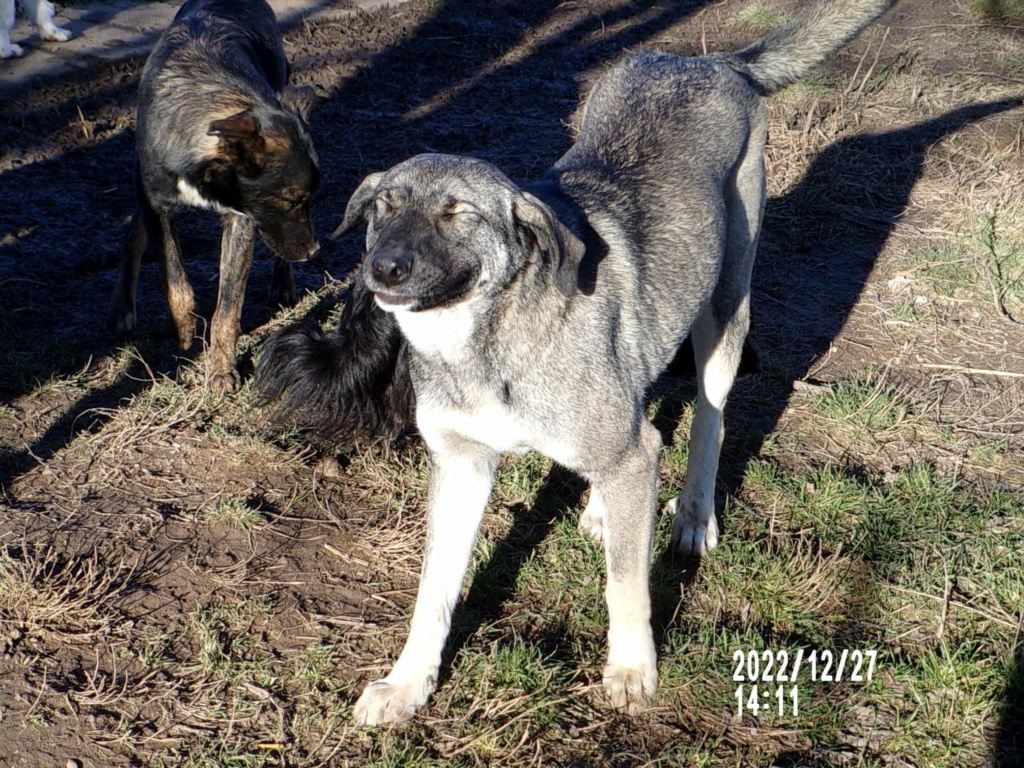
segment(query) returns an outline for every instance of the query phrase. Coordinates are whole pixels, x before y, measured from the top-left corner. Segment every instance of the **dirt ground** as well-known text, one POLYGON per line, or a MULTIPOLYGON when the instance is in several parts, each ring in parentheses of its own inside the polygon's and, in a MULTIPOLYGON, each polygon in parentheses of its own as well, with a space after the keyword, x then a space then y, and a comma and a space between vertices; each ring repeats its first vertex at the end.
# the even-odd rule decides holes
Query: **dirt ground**
MULTIPOLYGON (((397 650, 414 593, 417 563, 404 553, 380 565, 423 491, 387 473, 423 478, 423 458, 414 448, 351 458, 329 479, 299 436, 274 434, 248 394, 223 400, 204 390, 200 346, 184 354, 173 345, 155 264, 144 264, 139 291, 140 334, 132 346, 111 337, 105 325, 116 254, 131 205, 134 105, 141 60, 127 60, 73 82, 49 82, 6 100, 0 114, 0 544, 23 583, 48 585, 33 609, 21 614, 13 597, 0 617, 0 766, 55 766, 73 757, 87 766, 416 764, 382 755, 376 737, 339 729, 347 711, 304 731, 292 721, 306 697, 352 701, 381 662, 369 649, 386 636, 397 650), (309 654, 326 640, 346 664, 302 691, 278 681, 313 667, 309 654), (231 684, 216 674, 218 653, 231 658, 247 633, 264 670, 231 684), (149 657, 206 667, 180 678, 149 657)), ((731 409, 725 463, 739 470, 770 443, 802 443, 790 464, 832 460, 879 479, 917 460, 969 482, 1019 491, 1024 475, 1024 311, 1020 251, 1002 249, 1024 237, 1021 205, 1024 64, 1021 21, 979 16, 966 1, 907 0, 826 66, 820 78, 771 99, 770 198, 755 278, 753 339, 762 359, 762 372, 739 387, 731 409), (838 381, 881 379, 910 400, 942 439, 919 433, 863 449, 836 433, 802 429, 805 393, 838 381), (947 251, 950 241, 993 254, 992 263, 947 251), (949 260, 953 289, 930 269, 949 260), (971 260, 970 276, 954 268, 971 260)), ((350 192, 365 175, 423 151, 473 154, 520 178, 534 178, 570 145, 572 115, 588 83, 627 50, 648 45, 687 55, 742 46, 758 36, 756 20, 737 21, 747 1, 526 0, 519 2, 415 2, 382 12, 286 29, 295 82, 313 85, 321 98, 311 121, 324 179, 314 213, 324 248, 317 260, 298 267, 299 287, 337 298, 360 252, 358 237, 329 241, 350 192)), ((539 765, 647 765, 671 741, 724 733, 729 726, 694 713, 633 724, 618 718, 574 725, 555 752, 530 758, 539 765)), ((180 230, 202 317, 210 318, 216 296, 217 227, 207 216, 187 215, 180 230)), ((797 735, 753 734, 722 747, 739 764, 828 765, 822 746, 797 735), (744 757, 760 737, 759 758, 744 757)), ((244 310, 240 365, 246 377, 275 312, 264 303, 271 263, 261 245, 244 310)), ((507 764, 475 742, 444 743, 438 722, 406 737, 423 764, 507 764)), ((309 297, 301 309, 326 318, 330 302, 309 297)), ((501 616, 483 608, 463 636, 501 616)), ((522 548, 538 544, 528 524, 522 548)))

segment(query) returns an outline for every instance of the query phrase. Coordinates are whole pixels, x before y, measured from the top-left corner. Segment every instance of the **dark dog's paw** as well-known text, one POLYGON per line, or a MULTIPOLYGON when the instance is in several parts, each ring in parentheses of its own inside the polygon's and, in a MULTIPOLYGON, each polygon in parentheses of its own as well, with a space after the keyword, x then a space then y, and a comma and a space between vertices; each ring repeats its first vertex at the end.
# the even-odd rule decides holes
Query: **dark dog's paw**
POLYGON ((115 308, 111 313, 109 320, 110 329, 119 336, 130 336, 135 330, 137 322, 137 317, 134 310, 127 310, 115 308))
POLYGON ((241 388, 241 377, 237 370, 232 370, 225 372, 219 372, 213 373, 210 377, 210 386, 214 391, 226 394, 238 392, 241 388))

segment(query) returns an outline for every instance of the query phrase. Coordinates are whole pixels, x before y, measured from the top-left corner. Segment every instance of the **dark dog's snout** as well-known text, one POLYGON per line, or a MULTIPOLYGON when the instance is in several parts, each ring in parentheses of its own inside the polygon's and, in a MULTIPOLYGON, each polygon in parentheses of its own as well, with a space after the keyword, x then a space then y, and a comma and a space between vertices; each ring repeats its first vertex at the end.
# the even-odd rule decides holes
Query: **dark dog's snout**
POLYGON ((412 260, 408 255, 398 252, 385 251, 374 254, 370 264, 373 277, 386 287, 392 288, 405 282, 409 277, 412 270, 412 260))

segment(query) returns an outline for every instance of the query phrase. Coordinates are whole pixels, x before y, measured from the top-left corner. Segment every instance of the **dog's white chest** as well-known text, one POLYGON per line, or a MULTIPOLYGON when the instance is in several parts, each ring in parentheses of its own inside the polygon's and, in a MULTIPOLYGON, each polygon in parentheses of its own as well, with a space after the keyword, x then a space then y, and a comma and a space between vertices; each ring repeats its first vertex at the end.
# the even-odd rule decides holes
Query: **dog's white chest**
POLYGON ((183 204, 188 206, 211 210, 221 214, 230 213, 241 216, 245 216, 241 212, 226 207, 215 201, 203 196, 199 189, 190 184, 183 178, 179 178, 176 185, 179 196, 179 201, 183 204))
POLYGON ((523 454, 536 447, 533 432, 516 417, 512 409, 500 402, 482 398, 470 409, 448 408, 427 405, 418 409, 417 420, 419 428, 429 442, 431 433, 449 433, 485 445, 498 452, 523 454))
POLYGON ((396 312, 395 317, 406 339, 416 349, 426 356, 437 356, 449 362, 457 360, 467 352, 466 348, 472 335, 476 319, 469 300, 451 307, 414 312, 396 312))

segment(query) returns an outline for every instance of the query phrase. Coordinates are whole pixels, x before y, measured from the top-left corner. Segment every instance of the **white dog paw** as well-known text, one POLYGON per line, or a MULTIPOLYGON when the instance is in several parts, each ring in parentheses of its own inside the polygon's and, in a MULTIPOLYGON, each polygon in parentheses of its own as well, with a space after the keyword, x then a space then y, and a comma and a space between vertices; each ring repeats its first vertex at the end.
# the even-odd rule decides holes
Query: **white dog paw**
POLYGON ((389 683, 386 678, 369 683, 354 707, 354 720, 358 726, 375 726, 406 721, 412 718, 426 702, 432 689, 429 679, 423 684, 408 684, 402 685, 389 683))
POLYGON ((54 26, 49 28, 40 30, 40 37, 44 40, 56 42, 66 42, 71 39, 72 35, 71 31, 54 26))
POLYGON ((681 554, 691 556, 704 556, 717 547, 719 540, 719 532, 716 515, 713 510, 709 512, 706 521, 702 514, 687 510, 678 499, 672 499, 665 510, 674 512, 671 546, 681 554))
POLYGON ((578 525, 579 530, 589 537, 600 546, 603 542, 604 538, 604 515, 599 511, 595 511, 589 504, 581 516, 578 525))
POLYGON ((614 709, 631 716, 638 714, 648 707, 658 687, 656 666, 653 662, 635 666, 627 666, 608 663, 603 672, 603 685, 614 709))
POLYGON ((21 47, 15 44, 11 43, 9 47, 0 49, 0 59, 3 59, 23 56, 24 51, 21 47))

